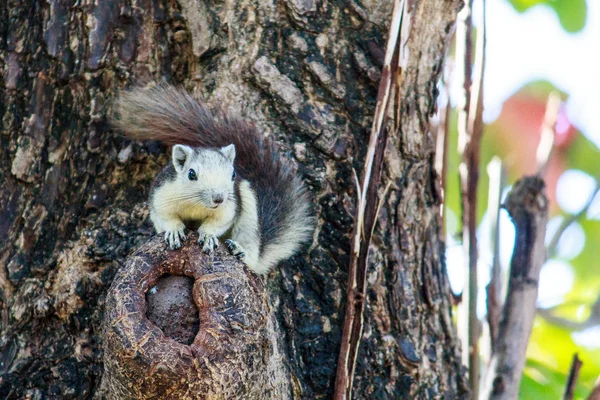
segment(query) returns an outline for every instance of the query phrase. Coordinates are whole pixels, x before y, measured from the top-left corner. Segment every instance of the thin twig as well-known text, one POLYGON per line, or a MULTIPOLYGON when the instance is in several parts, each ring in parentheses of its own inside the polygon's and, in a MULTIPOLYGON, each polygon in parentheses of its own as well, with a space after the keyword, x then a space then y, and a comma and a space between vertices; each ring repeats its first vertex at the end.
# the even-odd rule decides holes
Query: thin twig
POLYGON ((490 275, 491 279, 486 289, 487 297, 487 317, 490 335, 490 347, 493 351, 497 338, 502 307, 502 289, 503 285, 499 257, 499 213, 503 183, 503 171, 502 162, 498 157, 494 157, 488 165, 489 184, 488 207, 488 217, 490 221, 490 229, 492 237, 491 241, 493 257, 490 275))
POLYGON ((472 18, 471 13, 473 0, 465 0, 465 4, 462 10, 458 13, 456 32, 455 36, 456 40, 456 72, 461 88, 461 93, 457 100, 458 124, 458 148, 461 155, 465 153, 468 139, 468 117, 471 97, 472 75, 472 18))
MULTIPOLYGON (((357 204, 361 204, 362 202, 362 192, 360 182, 357 174, 355 169, 353 167, 352 169, 354 178, 357 192, 357 204)), ((364 223, 361 227, 362 231, 360 231, 361 236, 364 240, 365 235, 364 234, 364 223)))
POLYGON ((484 382, 480 398, 486 399, 517 399, 518 390, 525 364, 527 346, 533 325, 536 309, 539 275, 546 258, 544 240, 548 214, 548 202, 545 192, 545 185, 541 178, 535 176, 523 178, 516 182, 504 205, 510 215, 516 230, 515 237, 515 246, 511 262, 508 290, 500 324, 497 341, 484 382))
POLYGON ((548 97, 544 119, 542 123, 540 141, 537 149, 536 156, 538 175, 543 176, 550 158, 554 143, 555 135, 555 129, 561 102, 559 94, 553 90, 548 97))
POLYGON ((435 168, 440 178, 441 201, 440 208, 440 215, 442 223, 440 235, 442 240, 445 240, 446 229, 445 224, 445 206, 447 171, 449 124, 451 108, 449 91, 447 83, 444 85, 447 98, 443 109, 438 112, 439 117, 436 138, 435 168))
MULTIPOLYGON (((582 330, 600 325, 600 295, 591 307, 591 311, 587 319, 583 321, 573 321, 556 315, 552 312, 554 308, 538 308, 537 313, 547 321, 552 324, 572 330, 582 331, 582 330)), ((579 302, 576 306, 580 306, 579 302)), ((563 305, 567 305, 564 302, 563 305)))
MULTIPOLYGON (((379 201, 375 212, 376 220, 377 220, 381 209, 385 200, 387 196, 387 194, 391 186, 392 182, 390 180, 386 186, 383 192, 379 201)), ((371 232, 371 237, 373 234, 376 226, 374 223, 371 232)))
MULTIPOLYGON (((472 85, 472 97, 469 104, 468 123, 468 132, 471 137, 472 146, 478 150, 479 143, 477 142, 481 139, 483 132, 483 88, 485 68, 485 56, 487 37, 486 6, 486 0, 481 0, 482 10, 482 25, 477 31, 476 54, 473 72, 474 73, 472 85)), ((479 150, 476 155, 479 156, 479 150)))
POLYGON ((401 34, 405 32, 410 22, 404 0, 397 0, 394 5, 382 75, 379 87, 374 119, 365 161, 356 213, 348 275, 347 299, 341 345, 336 374, 334 393, 334 400, 351 399, 355 364, 363 328, 363 314, 366 295, 366 274, 368 250, 372 231, 377 215, 377 189, 381 175, 388 132, 385 128, 389 108, 394 92, 398 90, 402 72, 399 67, 406 62, 401 34))
POLYGON ((486 29, 485 0, 482 0, 483 18, 483 25, 478 29, 476 56, 473 81, 471 64, 472 60, 472 19, 471 15, 473 0, 465 0, 465 6, 459 14, 459 22, 457 26, 457 59, 463 61, 458 63, 462 68, 462 97, 459 107, 459 121, 458 125, 459 139, 459 149, 462 159, 459 169, 461 181, 462 203, 463 243, 468 264, 466 286, 467 329, 466 342, 464 347, 469 368, 469 377, 472 399, 477 400, 479 389, 479 353, 478 349, 479 329, 479 320, 477 316, 477 294, 478 290, 477 267, 478 257, 476 232, 477 222, 477 192, 481 136, 483 132, 483 86, 485 62, 486 29))
MULTIPOLYGON (((468 113, 471 94, 472 59, 472 23, 471 16, 472 0, 465 0, 465 4, 458 17, 455 36, 456 40, 456 67, 457 77, 461 84, 461 93, 457 100, 458 126, 458 151, 460 156, 465 157, 468 134, 468 113)), ((463 248, 467 262, 465 273, 464 287, 461 296, 462 300, 458 309, 459 315, 458 333, 462 343, 462 363, 469 366, 469 381, 472 394, 477 385, 471 377, 471 355, 476 349, 471 348, 470 325, 470 309, 468 301, 471 295, 469 285, 471 274, 468 246, 469 242, 468 230, 468 207, 466 173, 466 166, 463 162, 459 167, 461 188, 462 226, 463 248)))
POLYGON ((578 357, 578 353, 575 353, 573 358, 568 377, 564 395, 563 396, 563 400, 573 400, 574 396, 574 391, 576 386, 580 371, 581 367, 583 363, 578 357))
POLYGON ((361 188, 359 179, 355 169, 353 168, 352 167, 354 182, 356 186, 357 194, 357 204, 360 204, 362 200, 361 193, 361 188))
POLYGON ((582 209, 577 213, 570 216, 564 218, 559 227, 549 242, 547 247, 548 251, 548 257, 551 258, 556 254, 558 242, 568 227, 574 222, 580 219, 588 210, 597 194, 600 193, 600 176, 597 176, 595 184, 595 188, 592 194, 582 209))

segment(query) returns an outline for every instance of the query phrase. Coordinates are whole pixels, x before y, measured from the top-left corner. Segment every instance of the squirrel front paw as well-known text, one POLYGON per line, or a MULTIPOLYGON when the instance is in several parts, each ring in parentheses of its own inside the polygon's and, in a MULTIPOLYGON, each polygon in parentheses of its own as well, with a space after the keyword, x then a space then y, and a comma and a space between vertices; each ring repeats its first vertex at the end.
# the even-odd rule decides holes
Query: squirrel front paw
POLYGON ((186 240, 186 237, 184 232, 184 228, 170 231, 165 231, 164 238, 170 249, 173 250, 180 248, 182 244, 182 242, 186 240))
POLYGON ((201 247, 203 252, 207 254, 211 254, 218 246, 219 242, 216 236, 205 233, 199 230, 199 237, 198 242, 201 247))
POLYGON ((224 243, 228 248, 232 255, 233 255, 238 259, 243 261, 245 257, 245 252, 242 246, 240 245, 236 242, 230 239, 227 239, 224 243))

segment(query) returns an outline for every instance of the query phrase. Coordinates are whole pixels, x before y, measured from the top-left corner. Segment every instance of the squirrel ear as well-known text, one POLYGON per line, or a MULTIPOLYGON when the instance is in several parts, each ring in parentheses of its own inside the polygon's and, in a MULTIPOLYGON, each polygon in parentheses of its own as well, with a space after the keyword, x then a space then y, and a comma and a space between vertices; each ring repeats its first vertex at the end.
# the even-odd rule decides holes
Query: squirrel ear
POLYGON ((236 154, 235 148, 234 144, 230 144, 230 145, 223 147, 220 150, 222 154, 232 162, 234 161, 236 154))
POLYGON ((172 150, 172 162, 177 172, 181 172, 184 168, 187 161, 191 158, 193 151, 189 146, 181 145, 175 145, 172 150))

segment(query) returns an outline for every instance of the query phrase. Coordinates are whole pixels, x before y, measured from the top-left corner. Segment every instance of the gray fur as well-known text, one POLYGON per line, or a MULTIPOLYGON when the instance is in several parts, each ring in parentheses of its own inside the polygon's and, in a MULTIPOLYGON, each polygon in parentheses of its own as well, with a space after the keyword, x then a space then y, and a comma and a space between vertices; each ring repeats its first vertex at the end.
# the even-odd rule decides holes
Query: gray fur
POLYGON ((161 170, 154 180, 151 187, 150 194, 150 199, 151 199, 156 189, 157 189, 164 185, 165 182, 173 181, 177 174, 171 162, 168 165, 161 170))

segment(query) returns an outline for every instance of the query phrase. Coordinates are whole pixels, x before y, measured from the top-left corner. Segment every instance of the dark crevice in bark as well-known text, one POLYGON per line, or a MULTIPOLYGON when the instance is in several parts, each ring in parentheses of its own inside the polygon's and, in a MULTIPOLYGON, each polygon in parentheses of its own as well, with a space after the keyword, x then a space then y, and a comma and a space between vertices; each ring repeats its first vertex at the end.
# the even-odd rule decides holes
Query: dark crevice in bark
POLYGON ((185 276, 172 275, 166 275, 159 278, 157 283, 146 292, 147 311, 146 314, 147 318, 163 331, 166 336, 171 338, 180 343, 188 345, 192 343, 198 332, 199 327, 198 310, 193 301, 193 279, 185 276))

